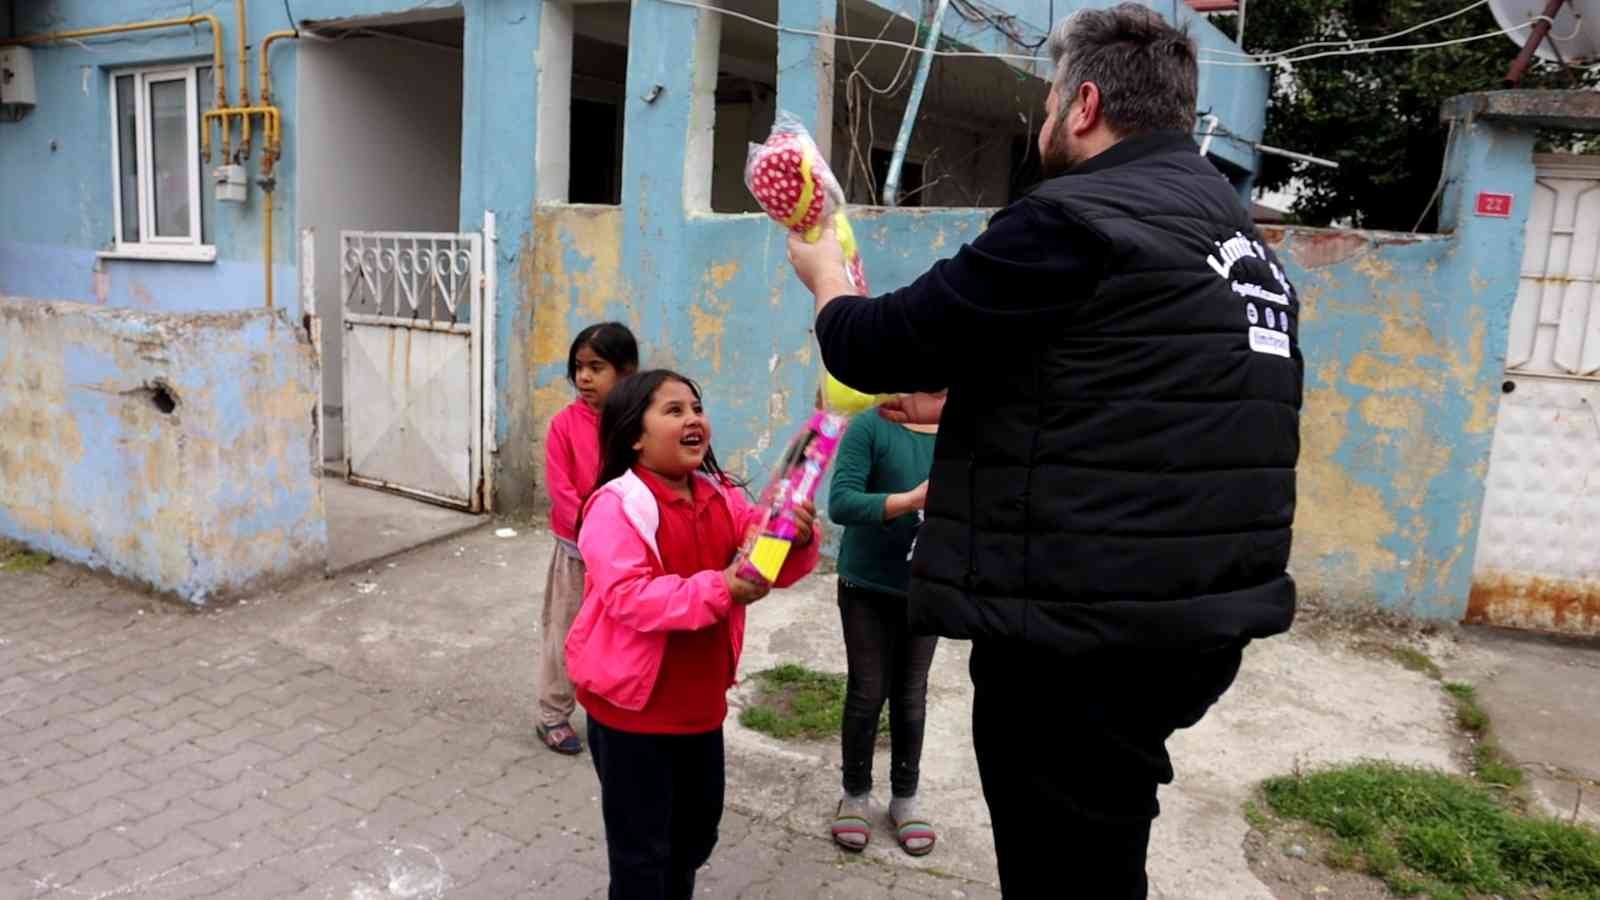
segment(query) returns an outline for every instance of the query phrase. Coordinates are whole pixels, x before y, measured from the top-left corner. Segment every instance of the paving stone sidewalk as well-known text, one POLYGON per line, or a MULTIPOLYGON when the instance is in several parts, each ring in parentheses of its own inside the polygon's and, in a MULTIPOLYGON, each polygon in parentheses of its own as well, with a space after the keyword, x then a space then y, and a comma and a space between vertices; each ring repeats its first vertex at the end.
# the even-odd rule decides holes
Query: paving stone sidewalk
MULTIPOLYGON (((277 898, 602 897, 605 863, 595 779, 587 757, 558 758, 515 729, 426 706, 406 691, 349 677, 261 634, 232 626, 224 617, 182 611, 97 576, 58 564, 30 574, 0 574, 0 898, 277 898)), ((826 842, 729 809, 714 862, 701 876, 701 897, 991 897, 990 888, 940 874, 845 859, 826 842)))

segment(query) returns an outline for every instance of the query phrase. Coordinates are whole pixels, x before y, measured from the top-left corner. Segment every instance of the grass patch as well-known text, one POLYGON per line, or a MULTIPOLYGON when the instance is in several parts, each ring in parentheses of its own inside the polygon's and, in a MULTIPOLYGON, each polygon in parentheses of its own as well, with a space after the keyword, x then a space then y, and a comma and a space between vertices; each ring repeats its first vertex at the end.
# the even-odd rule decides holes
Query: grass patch
POLYGON ((1487 714, 1477 702, 1475 694, 1475 689, 1472 685, 1460 682, 1452 682, 1445 685, 1445 690, 1455 699, 1457 724, 1465 730, 1474 734, 1482 734, 1487 730, 1489 722, 1487 714))
POLYGON ((1481 894, 1568 900, 1600 900, 1600 832, 1550 819, 1525 817, 1509 808, 1485 785, 1460 777, 1381 762, 1373 762, 1271 779, 1263 784, 1261 798, 1276 815, 1307 822, 1328 832, 1334 841, 1326 861, 1337 867, 1366 872, 1383 880, 1396 895, 1447 898, 1481 894))
POLYGON ((1451 682, 1444 686, 1455 702, 1457 724, 1472 735, 1475 741, 1472 751, 1472 761, 1476 778, 1486 784, 1506 788, 1517 788, 1523 784, 1525 775, 1521 769, 1505 758, 1491 731, 1489 716, 1476 699, 1475 689, 1472 685, 1460 682, 1451 682))
POLYGON ((1391 649, 1391 656, 1399 665, 1411 671, 1423 674, 1435 680, 1442 679, 1443 674, 1440 668, 1426 653, 1410 647, 1398 646, 1391 649))
POLYGON ((1476 777, 1484 783, 1509 788, 1519 788, 1524 782, 1524 773, 1519 767, 1505 760, 1496 742, 1491 738, 1486 737, 1473 747, 1473 758, 1476 777))
POLYGON ((1263 834, 1268 833, 1272 827, 1272 822, 1255 799, 1245 801, 1242 810, 1243 816, 1252 829, 1263 834))
MULTIPOLYGON (((755 674, 756 698, 740 714, 740 725, 776 738, 810 740, 837 739, 841 731, 847 676, 837 673, 819 672, 797 664, 785 664, 755 674)), ((887 704, 879 722, 879 738, 888 734, 887 704)))
POLYGON ((31 551, 22 545, 6 541, 0 541, 0 572, 26 573, 41 570, 52 562, 52 557, 47 554, 31 551))

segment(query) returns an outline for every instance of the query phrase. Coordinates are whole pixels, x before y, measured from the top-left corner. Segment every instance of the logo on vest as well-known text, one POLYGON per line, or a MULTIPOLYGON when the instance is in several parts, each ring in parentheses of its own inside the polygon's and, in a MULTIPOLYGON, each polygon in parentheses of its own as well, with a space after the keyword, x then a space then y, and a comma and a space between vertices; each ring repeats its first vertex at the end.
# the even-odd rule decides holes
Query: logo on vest
POLYGON ((1217 275, 1225 279, 1229 279, 1235 264, 1246 259, 1256 259, 1265 262, 1282 291, 1280 295, 1246 282, 1236 282, 1233 286, 1234 291, 1242 295, 1286 305, 1292 289, 1282 271, 1260 243, 1236 231, 1234 236, 1223 242, 1212 242, 1218 251, 1206 257, 1206 262, 1217 275))
POLYGON ((1286 358, 1290 358, 1291 354, 1289 337, 1283 333, 1253 325, 1249 330, 1249 342, 1252 351, 1286 358))

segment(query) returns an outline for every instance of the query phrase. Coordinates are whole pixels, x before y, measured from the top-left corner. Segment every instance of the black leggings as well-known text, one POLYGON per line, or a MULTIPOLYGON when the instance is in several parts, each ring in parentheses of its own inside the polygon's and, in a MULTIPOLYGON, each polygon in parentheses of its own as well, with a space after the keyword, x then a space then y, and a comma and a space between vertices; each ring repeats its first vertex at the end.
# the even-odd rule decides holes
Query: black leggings
POLYGON ((590 754, 600 782, 602 815, 605 827, 610 876, 609 900, 689 900, 693 894, 697 870, 707 862, 717 841, 726 788, 723 730, 691 735, 642 734, 609 728, 590 716, 588 730, 590 754))
POLYGON ((937 637, 911 635, 907 625, 906 598, 857 586, 840 578, 838 596, 848 661, 848 682, 841 733, 843 788, 853 796, 871 791, 873 757, 881 712, 886 699, 890 708, 891 756, 891 790, 895 797, 909 797, 917 792, 925 726, 928 675, 937 645, 937 637))

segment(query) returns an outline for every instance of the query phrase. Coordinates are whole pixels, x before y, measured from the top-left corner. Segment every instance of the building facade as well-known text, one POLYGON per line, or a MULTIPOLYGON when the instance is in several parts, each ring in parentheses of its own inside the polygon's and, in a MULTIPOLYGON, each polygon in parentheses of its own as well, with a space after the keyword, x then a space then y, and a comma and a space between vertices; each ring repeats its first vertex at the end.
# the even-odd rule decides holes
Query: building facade
MULTIPOLYGON (((785 266, 783 233, 756 210, 741 184, 747 142, 761 140, 780 109, 809 124, 859 209, 868 274, 879 287, 899 285, 980 232, 990 213, 1030 186, 1049 65, 1037 59, 1050 21, 1081 4, 1026 0, 950 3, 904 159, 901 206, 876 208, 912 85, 935 5, 842 0, 563 2, 548 0, 324 0, 195 2, 60 0, 14 4, 13 33, 0 39, 5 65, 26 68, 32 96, 0 93, 0 535, 200 601, 323 564, 327 555, 325 472, 472 511, 521 511, 537 506, 544 423, 570 399, 564 380, 567 342, 586 323, 617 318, 636 329, 647 364, 671 365, 704 382, 721 452, 732 468, 758 479, 813 401, 816 373, 807 302, 785 266)), ((1263 69, 1203 66, 1196 138, 1247 197, 1268 93, 1263 69)), ((1153 3, 1213 52, 1232 46, 1185 3, 1153 3)))

